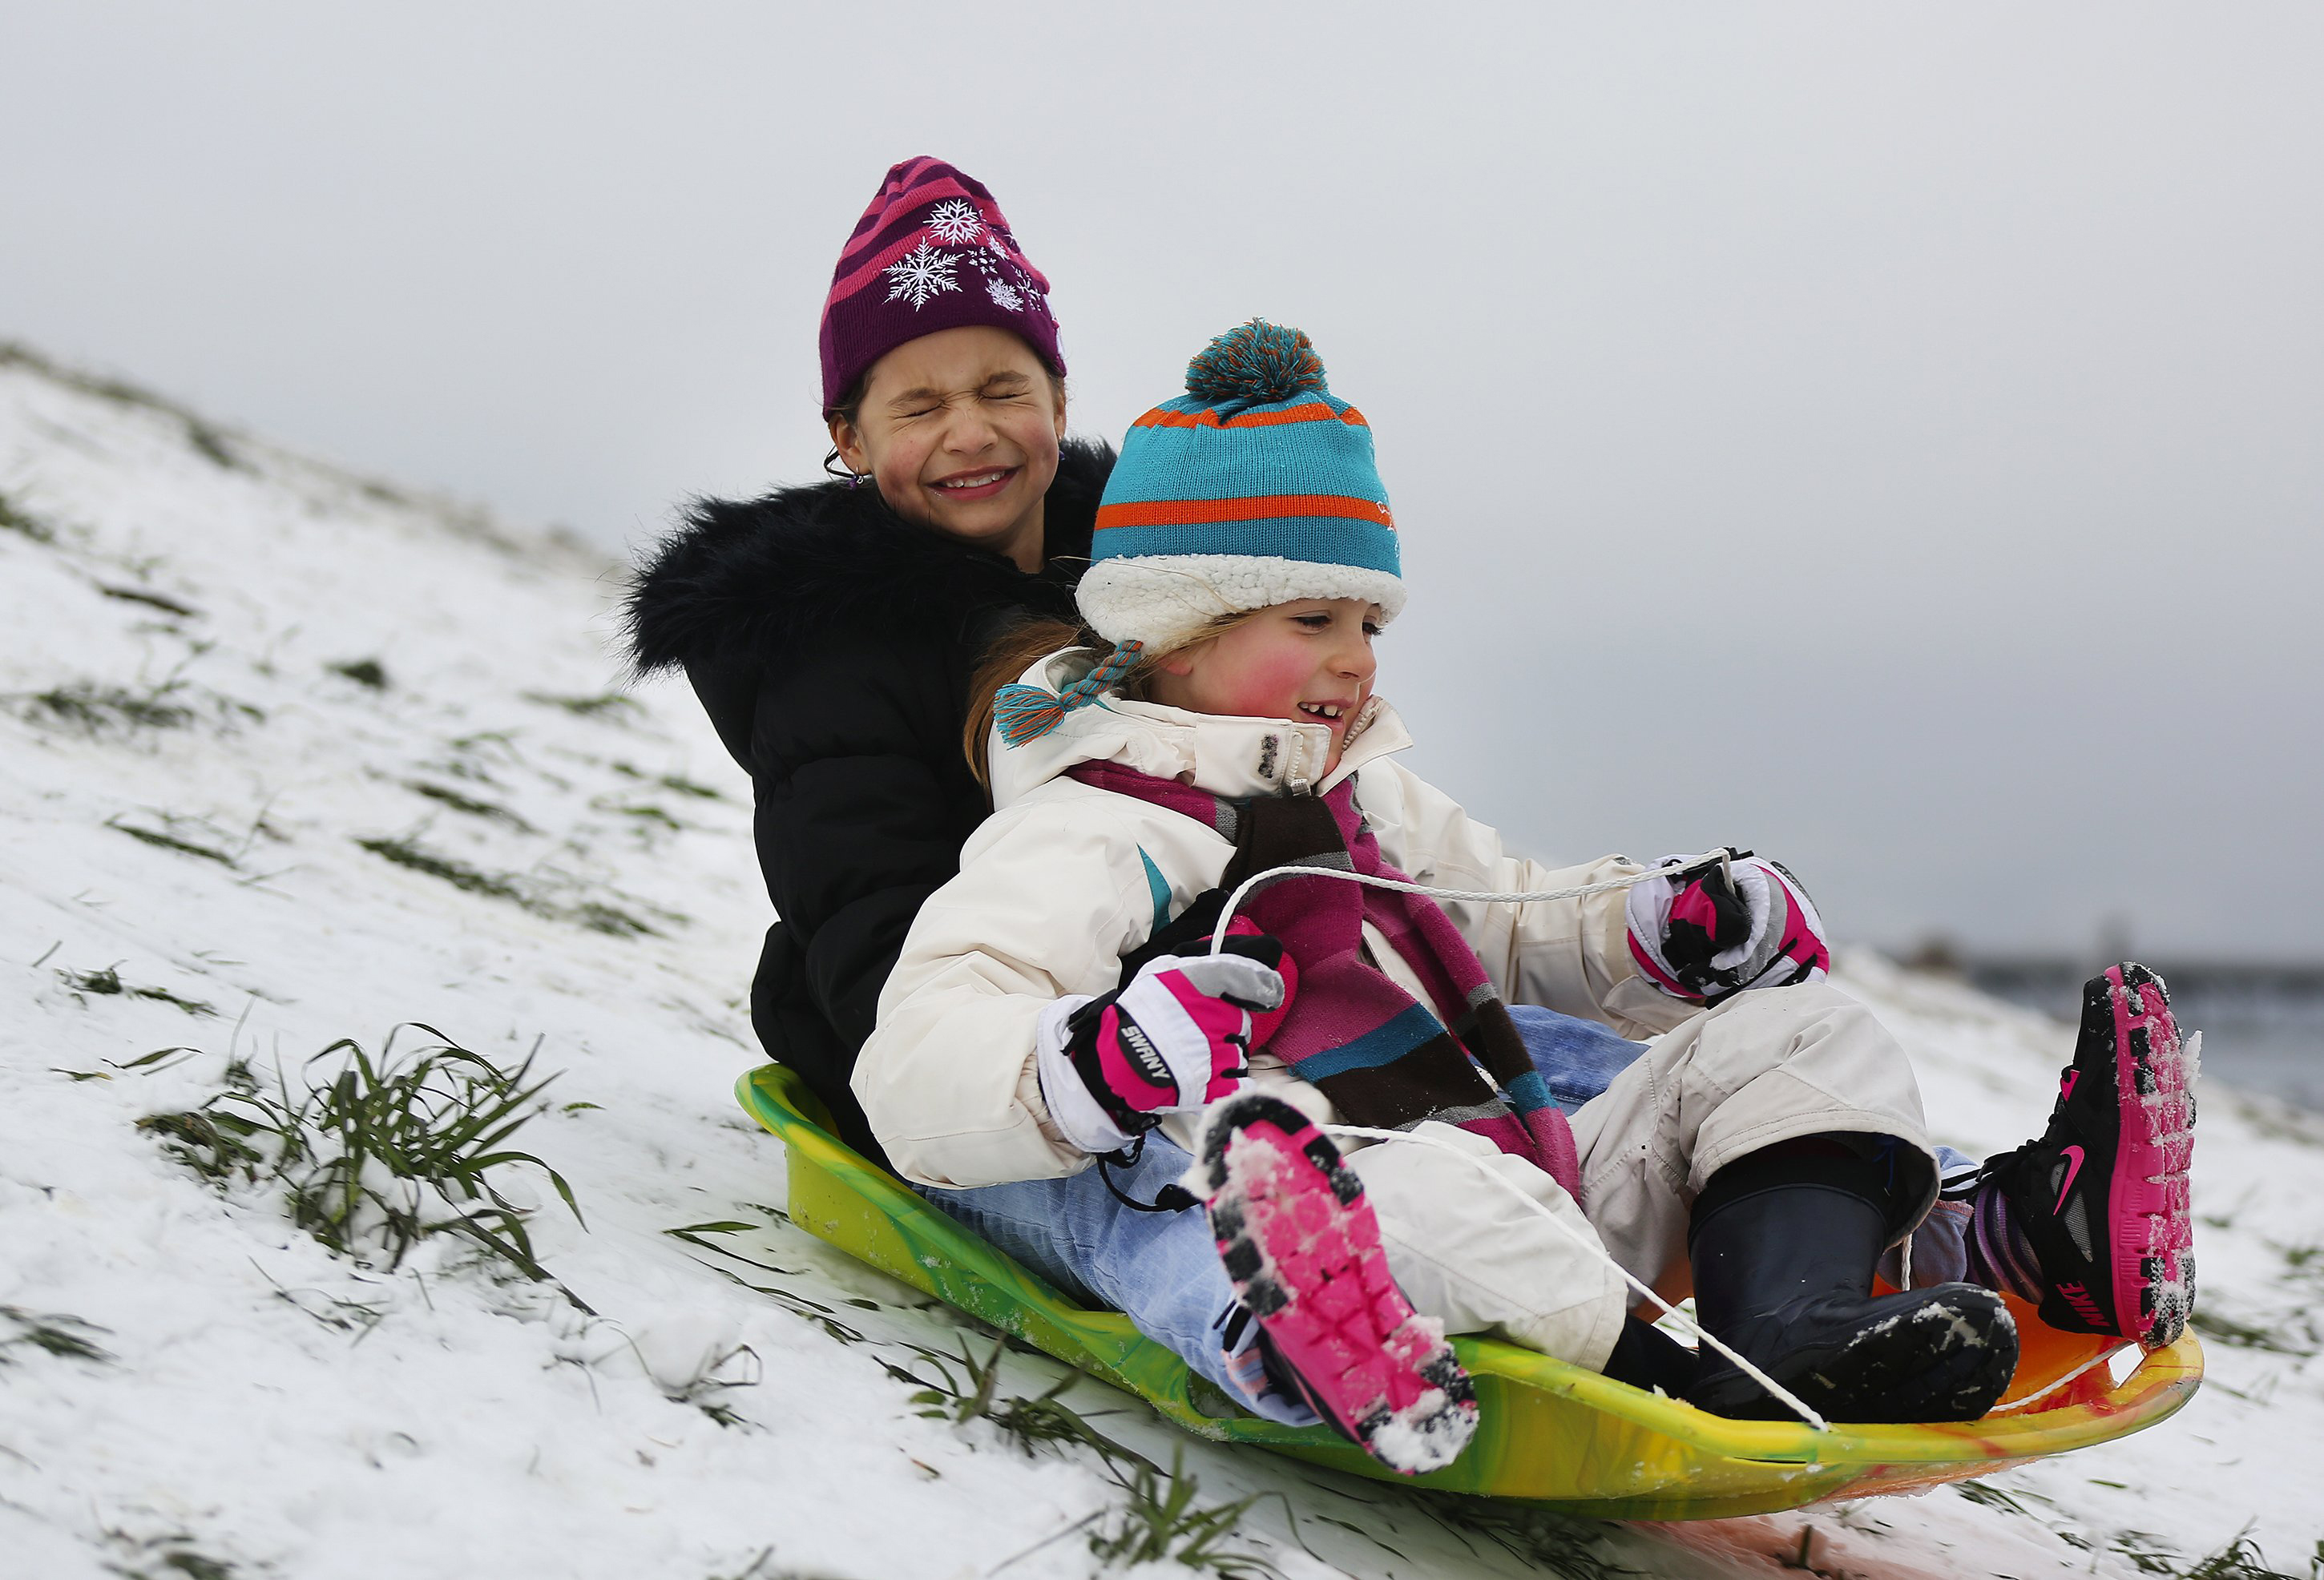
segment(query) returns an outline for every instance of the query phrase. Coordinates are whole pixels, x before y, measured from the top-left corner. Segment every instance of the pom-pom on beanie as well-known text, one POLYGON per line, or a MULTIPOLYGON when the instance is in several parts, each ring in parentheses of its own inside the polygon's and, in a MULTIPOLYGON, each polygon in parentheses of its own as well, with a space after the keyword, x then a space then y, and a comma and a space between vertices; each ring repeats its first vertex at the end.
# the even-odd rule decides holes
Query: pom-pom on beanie
POLYGON ((985 324, 1014 331, 1060 377, 1065 372, 1046 279, 1027 259, 987 188, 944 161, 921 156, 892 166, 842 252, 823 314, 819 338, 825 408, 835 409, 873 363, 898 345, 938 330, 985 324))
POLYGON ((1097 513, 1091 565, 1078 584, 1078 606, 1094 631, 1110 640, 1162 653, 1183 644, 1224 616, 1304 599, 1358 598, 1380 606, 1384 624, 1405 602, 1397 537, 1369 426, 1358 409, 1329 394, 1321 361, 1303 331, 1255 319, 1215 338, 1187 367, 1186 394, 1152 409, 1129 428, 1097 513))

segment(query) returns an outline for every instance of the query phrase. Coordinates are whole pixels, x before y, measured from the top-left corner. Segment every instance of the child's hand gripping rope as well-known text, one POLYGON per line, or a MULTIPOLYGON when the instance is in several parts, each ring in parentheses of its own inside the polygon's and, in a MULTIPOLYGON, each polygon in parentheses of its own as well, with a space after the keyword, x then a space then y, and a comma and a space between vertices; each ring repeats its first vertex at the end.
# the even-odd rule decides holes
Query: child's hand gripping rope
POLYGON ((1782 865, 1724 849, 1696 857, 1665 857, 1659 866, 1667 875, 1632 886, 1626 904, 1630 951, 1642 974, 1672 997, 1711 1006, 1750 988, 1793 985, 1829 971, 1830 953, 1820 916, 1802 886, 1782 865))
POLYGON ((1093 1154, 1114 1153, 1172 1113, 1196 1110, 1239 1089, 1247 1076, 1256 1015, 1263 1023, 1277 1020, 1291 992, 1281 943, 1245 924, 1222 951, 1205 956, 1163 955, 1148 961, 1120 989, 1093 997, 1074 996, 1060 999, 1043 1011, 1036 1033, 1038 1076, 1051 1117, 1069 1142, 1093 1154))

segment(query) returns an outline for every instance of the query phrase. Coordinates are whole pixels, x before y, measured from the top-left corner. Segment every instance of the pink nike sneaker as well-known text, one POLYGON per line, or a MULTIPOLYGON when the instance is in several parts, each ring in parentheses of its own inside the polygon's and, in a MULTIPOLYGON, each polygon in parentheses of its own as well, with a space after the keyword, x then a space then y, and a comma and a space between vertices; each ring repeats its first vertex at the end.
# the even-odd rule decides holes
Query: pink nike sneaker
POLYGON ((2125 962, 2086 983, 2083 1016, 2073 1062, 2061 1077, 2060 1096, 2043 1137, 1988 1162, 1975 1199, 1978 1248, 2022 1296, 2038 1299, 2043 1321, 2066 1331, 2116 1335, 2154 1348, 2172 1343, 2184 1328, 2195 1290, 2189 1181, 2195 1115, 2191 1065, 2161 978, 2144 966, 2125 962))
POLYGON ((1248 1092, 1216 1105, 1205 1118, 1201 1150, 1209 1218, 1222 1261, 1240 1298, 1260 1324, 1280 1369, 1318 1414, 1388 1467, 1410 1475, 1443 1468, 1456 1459, 1475 1432, 1479 1414, 1471 1383, 1435 1320, 1417 1315, 1389 1273, 1374 1214, 1357 1175, 1344 1164, 1336 1147, 1299 1110, 1276 1098, 1248 1092))

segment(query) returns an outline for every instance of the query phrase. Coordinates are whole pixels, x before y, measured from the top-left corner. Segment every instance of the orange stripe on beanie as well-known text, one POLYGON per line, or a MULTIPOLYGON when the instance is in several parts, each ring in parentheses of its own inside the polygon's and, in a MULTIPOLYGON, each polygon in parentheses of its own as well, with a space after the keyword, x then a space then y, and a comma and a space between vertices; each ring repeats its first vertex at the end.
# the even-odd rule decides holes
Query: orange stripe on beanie
POLYGON ((1096 517, 1096 529, 1252 520, 1285 517, 1330 517, 1377 522, 1393 528, 1392 514, 1387 502, 1314 493, 1209 500, 1178 500, 1101 505, 1096 517))

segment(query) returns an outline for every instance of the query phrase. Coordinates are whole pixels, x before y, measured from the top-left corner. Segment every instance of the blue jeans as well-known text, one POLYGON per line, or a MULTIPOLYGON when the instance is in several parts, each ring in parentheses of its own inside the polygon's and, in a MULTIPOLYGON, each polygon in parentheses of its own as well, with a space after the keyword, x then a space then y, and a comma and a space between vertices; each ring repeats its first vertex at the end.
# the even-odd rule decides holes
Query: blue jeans
MULTIPOLYGON (((964 1190, 918 1187, 920 1194, 1079 1303, 1121 1311, 1144 1335, 1171 1349, 1196 1373, 1259 1416, 1297 1427, 1319 1419, 1305 1404, 1268 1388, 1254 1364, 1257 1327, 1245 1315, 1218 1254, 1205 1214, 1197 1208, 1173 1212, 1140 1212, 1118 1201, 1093 1166, 1070 1177, 1016 1181, 964 1190)), ((1193 1162, 1185 1152, 1154 1131, 1135 1167, 1111 1169, 1116 1187, 1146 1203, 1186 1172, 1193 1162)))
MULTIPOLYGON (((1175 1352, 1193 1371, 1261 1417, 1292 1425, 1313 1424, 1314 1412, 1259 1380, 1249 1356, 1256 1326, 1246 1321, 1202 1211, 1140 1212, 1120 1202, 1093 1167, 1065 1178, 1022 1180, 963 1190, 917 1186, 921 1195, 1073 1300, 1127 1314, 1140 1332, 1175 1352)), ((1555 1102, 1569 1114, 1597 1095, 1645 1049, 1600 1024, 1518 1004, 1509 1012, 1555 1102)), ((1961 1277, 1965 1215, 1941 1204, 1912 1236, 1914 1286, 1961 1277)), ((1187 1171, 1192 1159, 1158 1133, 1149 1133, 1139 1163, 1112 1171, 1115 1185, 1139 1201, 1148 1201, 1187 1171)), ((1939 1147, 1941 1172, 1972 1162, 1963 1154, 1939 1147)), ((1884 1274, 1897 1282, 1893 1249, 1883 1265, 1884 1274)))
POLYGON ((1645 1050, 1646 1044, 1625 1039, 1608 1026, 1538 1006, 1520 1004, 1507 1006, 1536 1071, 1541 1074, 1556 1106, 1570 1116, 1587 1102, 1603 1093, 1615 1077, 1645 1050))

